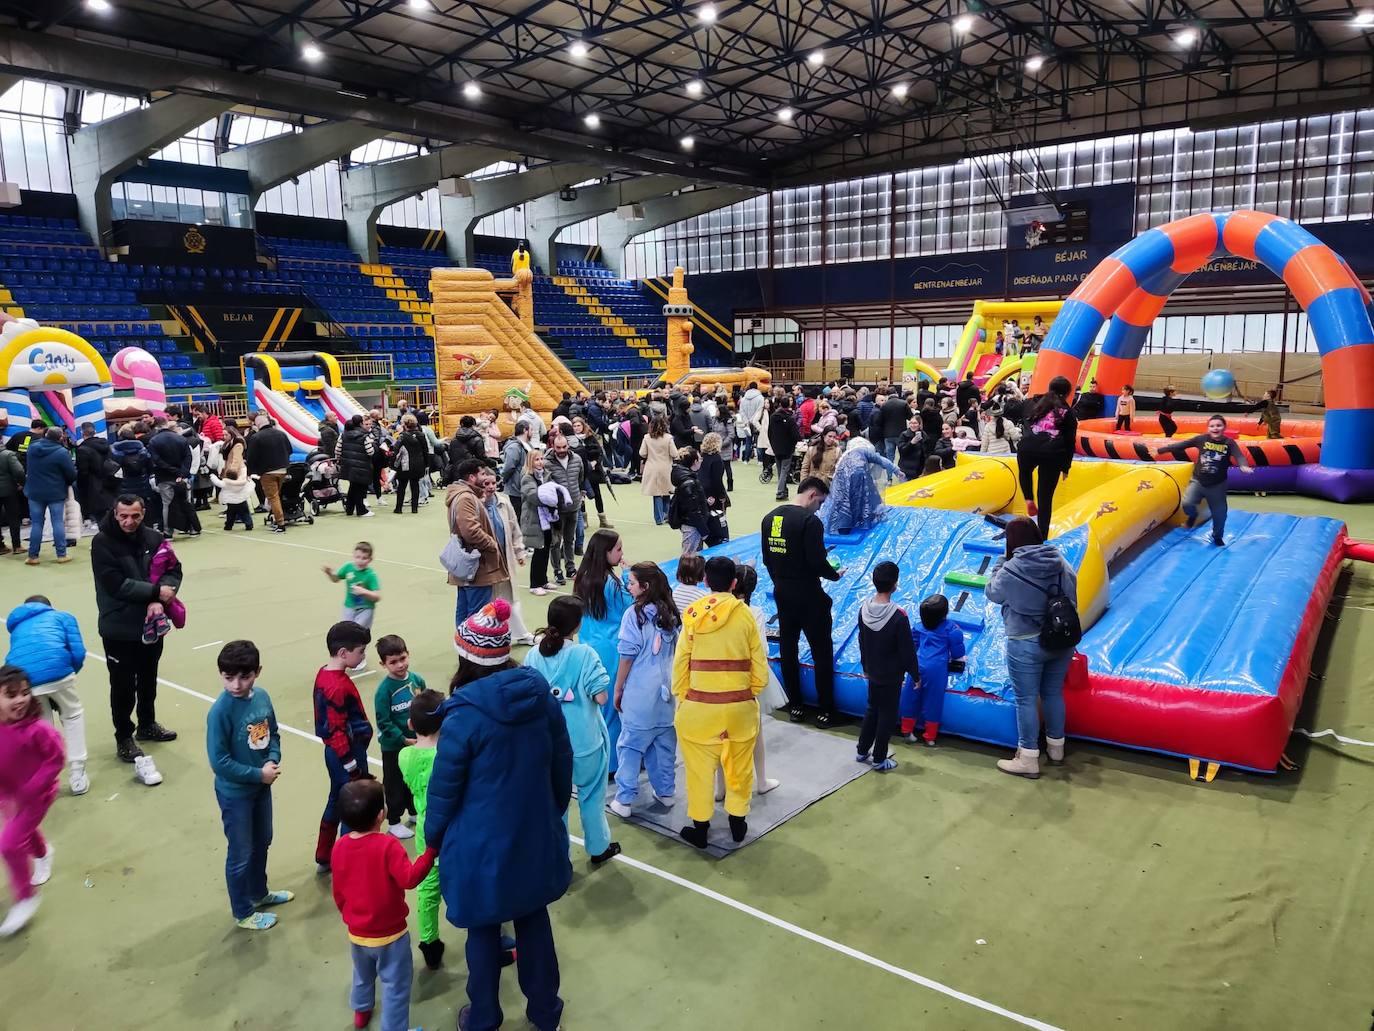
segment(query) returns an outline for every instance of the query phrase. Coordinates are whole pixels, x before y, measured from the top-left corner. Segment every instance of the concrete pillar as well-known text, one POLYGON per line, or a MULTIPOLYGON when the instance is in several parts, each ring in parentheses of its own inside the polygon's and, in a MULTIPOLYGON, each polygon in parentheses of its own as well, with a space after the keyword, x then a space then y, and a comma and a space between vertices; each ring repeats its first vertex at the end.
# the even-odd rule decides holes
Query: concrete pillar
POLYGON ((601 215, 598 220, 598 236, 603 261, 621 278, 625 277, 625 246, 633 237, 755 196, 762 191, 739 187, 716 187, 689 191, 675 196, 657 197, 642 202, 644 217, 640 219, 624 219, 614 212, 601 215))
POLYGON ((220 155, 220 165, 248 172, 251 186, 250 207, 254 207, 264 193, 299 175, 384 135, 381 129, 355 122, 323 122, 311 126, 299 133, 288 133, 228 150, 220 155))
POLYGON ((564 202, 555 194, 539 197, 526 207, 526 227, 534 262, 548 274, 556 273, 555 244, 558 233, 564 228, 587 219, 612 212, 621 205, 640 203, 651 198, 660 197, 692 184, 695 180, 669 175, 647 175, 595 186, 578 188, 576 199, 564 202))
POLYGON ((70 138, 69 151, 73 190, 77 200, 80 225, 97 245, 103 245, 111 225, 111 186, 116 179, 141 159, 175 141, 197 126, 230 108, 232 101, 198 96, 173 94, 148 106, 79 130, 70 138))
POLYGON ((511 153, 483 146, 455 145, 415 158, 360 166, 350 169, 342 178, 342 199, 349 246, 366 262, 375 263, 378 259, 376 225, 379 214, 386 206, 404 198, 421 193, 447 178, 460 178, 478 169, 502 160, 512 160, 511 153))
POLYGON ((475 256, 474 234, 477 223, 486 216, 551 193, 555 193, 565 187, 607 174, 605 169, 597 166, 575 163, 552 163, 525 171, 469 183, 470 196, 441 196, 441 218, 449 256, 460 266, 471 266, 475 256))

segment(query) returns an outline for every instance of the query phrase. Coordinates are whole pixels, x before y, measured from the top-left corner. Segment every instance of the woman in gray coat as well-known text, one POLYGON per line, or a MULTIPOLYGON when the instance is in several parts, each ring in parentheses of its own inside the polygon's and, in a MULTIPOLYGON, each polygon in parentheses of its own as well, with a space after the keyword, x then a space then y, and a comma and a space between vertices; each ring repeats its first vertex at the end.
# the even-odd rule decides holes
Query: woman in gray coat
POLYGON ((519 524, 526 550, 530 553, 530 590, 533 595, 543 596, 557 587, 548 581, 548 560, 551 543, 551 528, 559 519, 558 508, 542 504, 538 490, 549 482, 544 467, 544 453, 539 450, 531 450, 526 457, 524 474, 520 479, 521 501, 519 524))

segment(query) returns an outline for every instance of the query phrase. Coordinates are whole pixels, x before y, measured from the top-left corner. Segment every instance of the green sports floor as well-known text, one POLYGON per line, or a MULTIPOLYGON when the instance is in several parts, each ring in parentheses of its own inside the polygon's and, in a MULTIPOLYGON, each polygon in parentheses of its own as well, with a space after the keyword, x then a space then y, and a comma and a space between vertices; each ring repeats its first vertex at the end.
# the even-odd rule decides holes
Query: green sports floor
MULTIPOLYGON (((860 778, 734 857, 714 862, 649 831, 613 826, 625 855, 595 873, 575 845, 575 883, 553 910, 569 1029, 913 1028, 1368 1029, 1374 1004, 1371 863, 1374 748, 1293 738, 1301 771, 1269 778, 1224 771, 1210 786, 1189 782, 1182 761, 1071 741, 1069 762, 1033 783, 1000 775, 992 764, 1002 751, 952 739, 933 752, 898 745, 899 770, 860 778)), ((327 782, 317 743, 283 731, 283 775, 276 785, 271 884, 297 893, 271 932, 252 934, 232 925, 222 879, 224 844, 203 745, 205 711, 217 688, 216 642, 247 636, 263 650, 263 679, 282 724, 310 733, 310 687, 342 595, 319 566, 344 561, 359 536, 375 543, 384 596, 374 632, 404 635, 416 669, 441 688, 452 671, 452 593, 436 561, 445 534, 439 502, 418 514, 349 521, 335 511, 282 537, 215 530, 180 544, 190 625, 168 637, 158 715, 181 739, 154 752, 166 783, 145 789, 113 755, 103 664, 93 659, 81 679, 91 747, 89 795, 61 795, 44 825, 56 848, 55 872, 31 928, 0 945, 0 1027, 7 1031, 74 1029, 348 1029, 349 946, 325 881, 315 877, 312 850, 327 782)), ((1343 574, 1299 726, 1374 741, 1374 575, 1362 565, 1343 574)), ((0 603, 7 609, 38 589, 78 615, 89 645, 99 650, 86 544, 69 567, 0 559, 0 603)), ((411 1024, 449 1029, 465 999, 461 931, 447 927, 447 966, 434 974, 417 965, 411 1024)), ((654 525, 635 484, 611 508, 629 561, 673 557, 677 533, 654 525)), ((1374 539, 1374 509, 1275 497, 1236 504, 1347 518, 1355 536, 1374 539)), ((772 500, 751 466, 738 466, 734 532, 749 533, 772 500)), ((502 980, 508 1027, 526 1027, 514 972, 502 980)), ((524 594, 525 617, 537 627, 543 605, 524 594)), ((369 703, 376 674, 358 682, 369 703)))

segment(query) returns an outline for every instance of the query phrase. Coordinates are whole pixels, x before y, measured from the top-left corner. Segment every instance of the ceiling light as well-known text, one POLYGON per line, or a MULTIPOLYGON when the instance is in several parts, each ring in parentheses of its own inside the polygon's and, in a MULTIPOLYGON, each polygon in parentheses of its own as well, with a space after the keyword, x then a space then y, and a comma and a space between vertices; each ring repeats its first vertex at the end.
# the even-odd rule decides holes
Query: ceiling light
POLYGON ((302 48, 301 54, 304 59, 311 62, 316 62, 322 59, 324 55, 323 52, 314 42, 304 44, 302 48))
POLYGON ((695 98, 702 96, 704 89, 704 84, 699 80, 690 80, 685 85, 685 92, 690 96, 695 98))
POLYGON ((1026 69, 1031 72, 1039 71, 1044 66, 1044 57, 1036 55, 1027 59, 1025 63, 1026 69))
POLYGON ((701 23, 709 25, 715 23, 717 16, 717 10, 713 4, 707 4, 698 9, 697 14, 698 18, 701 23))
POLYGON ((91 11, 99 13, 105 13, 111 10, 111 5, 109 0, 86 0, 85 6, 91 11))
POLYGON ((572 57, 576 59, 581 59, 586 57, 588 53, 588 48, 586 44, 581 41, 574 41, 569 48, 569 52, 572 57))
POLYGON ((478 83, 469 81, 463 85, 462 90, 464 97, 471 99, 475 99, 481 96, 482 92, 480 85, 478 83))
POLYGON ((1174 40, 1177 45, 1181 47, 1191 47, 1198 41, 1199 35, 1198 31, 1194 28, 1189 27, 1181 30, 1174 35, 1174 40))
POLYGON ((595 129, 599 127, 600 123, 599 116, 593 112, 584 116, 583 121, 585 126, 590 129, 595 129))
POLYGON ((1353 22, 1356 26, 1365 27, 1374 25, 1374 11, 1365 10, 1360 12, 1355 15, 1353 22))
POLYGON ((791 107, 783 107, 776 112, 776 116, 780 122, 792 122, 795 112, 791 107))
POLYGON ((407 5, 411 10, 418 11, 427 10, 430 6, 429 0, 407 0, 407 5))
POLYGON ((898 100, 905 99, 909 91, 909 85, 903 81, 894 85, 891 91, 893 96, 898 100))
POLYGON ((955 32, 962 34, 968 33, 973 28, 974 20, 972 16, 966 14, 958 17, 952 22, 952 27, 955 32))
POLYGON ((807 57, 807 63, 813 67, 820 67, 825 62, 825 56, 823 52, 819 50, 814 50, 807 57))
POLYGON ((685 136, 680 139, 680 145, 683 150, 689 151, 693 149, 695 142, 694 138, 690 136, 685 136))

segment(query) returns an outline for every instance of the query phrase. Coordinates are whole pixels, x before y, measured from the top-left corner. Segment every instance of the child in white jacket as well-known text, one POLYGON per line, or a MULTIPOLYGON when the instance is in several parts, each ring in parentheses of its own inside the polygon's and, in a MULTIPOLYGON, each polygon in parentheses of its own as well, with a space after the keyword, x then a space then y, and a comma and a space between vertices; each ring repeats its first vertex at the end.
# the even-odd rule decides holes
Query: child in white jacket
POLYGON ((240 519, 248 531, 253 529, 249 499, 252 495, 251 482, 240 450, 233 453, 219 475, 211 474, 211 481, 220 491, 220 501, 226 505, 224 530, 229 532, 240 519))

